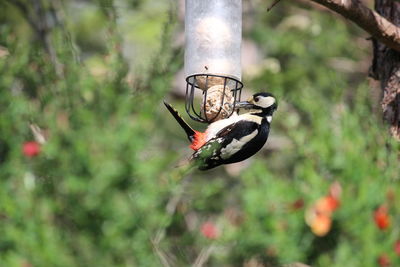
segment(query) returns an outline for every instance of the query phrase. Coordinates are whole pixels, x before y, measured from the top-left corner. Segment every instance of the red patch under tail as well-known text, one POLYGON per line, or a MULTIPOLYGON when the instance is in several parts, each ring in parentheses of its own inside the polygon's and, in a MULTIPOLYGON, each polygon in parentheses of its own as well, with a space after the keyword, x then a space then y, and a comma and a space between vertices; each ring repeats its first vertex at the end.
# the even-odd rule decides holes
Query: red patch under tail
POLYGON ((208 134, 196 131, 195 132, 194 138, 191 145, 190 146, 191 149, 196 150, 197 150, 203 146, 206 142, 207 135, 208 134))

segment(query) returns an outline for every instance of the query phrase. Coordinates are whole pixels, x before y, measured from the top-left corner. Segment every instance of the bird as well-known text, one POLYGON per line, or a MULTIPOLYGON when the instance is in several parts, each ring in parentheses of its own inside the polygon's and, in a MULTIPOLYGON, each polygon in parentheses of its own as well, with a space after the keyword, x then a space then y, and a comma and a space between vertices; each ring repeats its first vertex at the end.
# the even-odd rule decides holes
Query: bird
POLYGON ((194 165, 200 170, 208 170, 224 164, 236 163, 244 160, 256 154, 264 145, 268 138, 272 117, 278 106, 277 99, 270 93, 263 92, 255 94, 246 101, 236 103, 235 107, 239 109, 243 109, 247 111, 240 115, 235 111, 230 117, 216 121, 208 125, 207 129, 203 132, 194 130, 182 117, 176 109, 164 101, 166 107, 186 133, 187 137, 191 143, 190 147, 194 152, 189 159, 189 162, 194 165))

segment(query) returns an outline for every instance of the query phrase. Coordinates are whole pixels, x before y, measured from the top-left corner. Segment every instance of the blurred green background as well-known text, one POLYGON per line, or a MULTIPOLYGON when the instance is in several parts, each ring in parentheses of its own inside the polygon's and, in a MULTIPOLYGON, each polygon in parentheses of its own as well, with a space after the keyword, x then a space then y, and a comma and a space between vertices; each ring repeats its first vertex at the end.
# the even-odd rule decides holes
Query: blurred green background
MULTIPOLYGON (((299 3, 283 1, 270 12, 265 11, 272 1, 243 0, 243 59, 244 95, 265 89, 278 96, 279 108, 272 124, 271 136, 265 148, 248 161, 205 172, 196 171, 179 180, 174 178, 175 166, 190 153, 185 135, 162 105, 162 100, 167 99, 183 112, 183 1, 141 0, 12 0, 0 2, 0 266, 247 266, 279 266, 299 261, 314 266, 383 266, 383 260, 400 267, 399 144, 392 140, 381 118, 380 92, 367 77, 371 56, 371 44, 363 32, 331 13, 299 3), (316 234, 305 216, 322 197, 329 195, 330 186, 337 180, 341 187, 340 207, 331 215, 332 224, 324 236, 316 234), (388 226, 379 228, 373 213, 379 205, 387 209, 388 226), (41 142, 39 154, 29 156, 23 150, 25 142, 41 142), (214 228, 212 236, 203 228, 206 222, 214 228)), ((193 124, 199 130, 205 125, 193 124)))

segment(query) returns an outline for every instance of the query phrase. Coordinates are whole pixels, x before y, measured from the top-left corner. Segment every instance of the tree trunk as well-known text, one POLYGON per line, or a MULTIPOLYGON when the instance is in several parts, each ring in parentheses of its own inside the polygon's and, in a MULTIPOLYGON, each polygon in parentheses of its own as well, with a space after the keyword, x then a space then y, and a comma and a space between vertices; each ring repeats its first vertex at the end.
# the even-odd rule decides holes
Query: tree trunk
MULTIPOLYGON (((390 124, 390 132, 396 139, 400 140, 400 53, 388 47, 375 39, 373 39, 373 56, 374 56, 371 68, 371 76, 375 79, 379 80, 380 82, 383 93, 382 106, 384 119, 390 124)), ((375 0, 375 8, 377 12, 395 25, 400 26, 400 2, 391 0, 375 0)))

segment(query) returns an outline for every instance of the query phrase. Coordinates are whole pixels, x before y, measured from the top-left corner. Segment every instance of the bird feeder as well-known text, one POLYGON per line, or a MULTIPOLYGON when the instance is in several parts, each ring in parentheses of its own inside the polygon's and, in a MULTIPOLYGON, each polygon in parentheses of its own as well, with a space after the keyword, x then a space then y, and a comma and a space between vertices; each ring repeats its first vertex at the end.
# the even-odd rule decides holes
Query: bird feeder
POLYGON ((185 107, 188 114, 192 119, 200 122, 209 123, 229 117, 235 110, 236 103, 240 101, 241 91, 243 87, 241 80, 241 44, 242 10, 241 0, 186 0, 185 5, 185 56, 186 98, 185 107))

